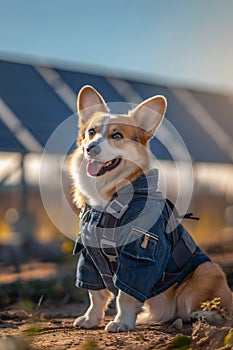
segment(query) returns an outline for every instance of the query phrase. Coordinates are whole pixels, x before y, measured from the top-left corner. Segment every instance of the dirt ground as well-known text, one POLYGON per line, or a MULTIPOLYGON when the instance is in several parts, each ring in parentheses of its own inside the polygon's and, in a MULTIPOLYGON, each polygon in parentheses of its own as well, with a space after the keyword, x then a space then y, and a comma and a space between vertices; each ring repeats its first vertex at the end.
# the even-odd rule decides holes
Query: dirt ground
MULTIPOLYGON (((77 305, 68 304, 59 310, 52 310, 48 311, 48 307, 41 309, 30 314, 17 307, 0 312, 0 350, 33 350, 56 349, 63 350, 67 349, 72 350, 79 349, 86 350, 109 349, 125 349, 132 350, 139 349, 143 350, 156 349, 231 349, 233 348, 233 334, 232 330, 233 322, 229 320, 219 327, 209 325, 203 321, 199 321, 193 324, 185 324, 179 331, 173 324, 165 325, 137 326, 134 331, 125 333, 108 333, 104 331, 104 326, 97 329, 89 330, 78 329, 73 327, 73 321, 76 316, 83 313, 87 305, 83 304, 77 305)), ((106 318, 106 323, 113 318, 109 314, 106 318)))
MULTIPOLYGON (((51 315, 41 313, 42 320, 33 320, 25 319, 19 319, 23 316, 4 320, 1 325, 5 327, 0 330, 1 335, 14 335, 20 336, 27 341, 31 349, 85 349, 89 350, 100 349, 161 349, 169 343, 177 332, 173 327, 162 327, 158 326, 144 327, 138 327, 135 331, 126 333, 111 334, 104 331, 104 326, 100 328, 91 330, 85 330, 74 328, 72 324, 74 318, 58 317, 51 319, 45 319, 51 315)), ((190 329, 186 329, 186 333, 190 334, 190 329)), ((108 321, 112 318, 108 316, 108 321)))
MULTIPOLYGON (((127 333, 107 333, 103 327, 112 319, 115 311, 114 305, 109 309, 104 325, 98 329, 86 330, 74 328, 72 323, 76 317, 84 313, 88 305, 85 295, 80 299, 72 300, 72 296, 78 292, 70 287, 74 284, 73 272, 70 273, 70 280, 66 278, 69 268, 52 263, 44 263, 32 262, 28 264, 22 264, 17 272, 11 267, 2 267, 0 277, 0 299, 11 297, 11 301, 15 298, 15 303, 8 303, 7 307, 0 308, 0 350, 43 350, 47 349, 70 350, 79 349, 83 350, 120 349, 134 350, 165 349, 207 349, 211 350, 220 349, 233 349, 233 317, 226 320, 220 326, 211 326, 202 319, 192 324, 185 324, 181 327, 176 324, 141 326, 136 326, 135 330, 127 333), (31 284, 39 275, 42 284, 31 284), (22 284, 16 284, 17 290, 12 287, 19 279, 22 284), (8 292, 4 294, 4 282, 8 292), (33 299, 37 302, 29 305, 33 299), (63 279, 62 267, 65 271, 63 279), (44 299, 41 297, 44 292, 44 299)), ((228 276, 232 276, 232 262, 231 263, 228 276)), ((232 289, 232 280, 229 281, 232 289)))

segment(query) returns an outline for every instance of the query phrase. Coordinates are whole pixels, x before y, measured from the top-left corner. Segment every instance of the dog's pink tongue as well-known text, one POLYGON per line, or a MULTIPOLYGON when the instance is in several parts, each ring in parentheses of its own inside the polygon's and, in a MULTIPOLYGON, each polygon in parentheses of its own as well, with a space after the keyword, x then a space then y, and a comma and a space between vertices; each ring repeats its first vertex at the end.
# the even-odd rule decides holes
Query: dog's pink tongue
POLYGON ((86 167, 86 170, 89 175, 96 176, 103 166, 104 164, 104 162, 99 162, 95 161, 91 160, 93 161, 89 161, 86 167))

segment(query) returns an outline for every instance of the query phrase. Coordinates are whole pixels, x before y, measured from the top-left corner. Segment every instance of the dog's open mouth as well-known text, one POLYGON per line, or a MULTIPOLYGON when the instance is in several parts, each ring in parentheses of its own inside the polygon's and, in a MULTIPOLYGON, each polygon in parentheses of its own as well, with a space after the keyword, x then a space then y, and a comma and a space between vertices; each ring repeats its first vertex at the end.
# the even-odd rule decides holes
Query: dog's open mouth
POLYGON ((115 159, 107 161, 108 162, 99 162, 95 160, 90 160, 87 165, 86 170, 88 175, 93 176, 99 176, 104 174, 108 171, 110 171, 114 169, 120 164, 121 160, 121 158, 115 158, 115 159))

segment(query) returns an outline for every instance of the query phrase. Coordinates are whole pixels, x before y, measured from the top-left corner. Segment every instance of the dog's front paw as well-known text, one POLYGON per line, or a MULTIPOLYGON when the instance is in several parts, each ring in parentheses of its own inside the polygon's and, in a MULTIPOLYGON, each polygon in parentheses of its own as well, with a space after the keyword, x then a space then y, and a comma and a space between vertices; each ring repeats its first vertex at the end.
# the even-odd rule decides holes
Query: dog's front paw
POLYGON ((87 315, 82 315, 84 316, 77 317, 74 322, 73 325, 73 326, 81 328, 89 329, 98 326, 101 322, 101 320, 100 319, 92 318, 87 315))
POLYGON ((127 332, 133 330, 134 326, 127 323, 121 322, 111 321, 106 325, 105 330, 109 332, 127 332))

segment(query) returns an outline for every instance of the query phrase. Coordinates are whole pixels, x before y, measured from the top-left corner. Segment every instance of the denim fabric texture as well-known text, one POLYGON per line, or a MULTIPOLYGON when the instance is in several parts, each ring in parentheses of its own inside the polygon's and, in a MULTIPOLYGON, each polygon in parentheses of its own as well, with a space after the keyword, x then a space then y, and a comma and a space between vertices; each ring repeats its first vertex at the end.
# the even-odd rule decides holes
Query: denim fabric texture
POLYGON ((164 209, 166 202, 162 195, 157 189, 158 171, 155 169, 146 175, 142 175, 131 184, 120 189, 114 197, 125 206, 123 215, 118 218, 107 211, 99 208, 87 207, 81 215, 80 224, 81 230, 75 243, 74 254, 81 253, 78 261, 76 286, 92 290, 108 289, 116 295, 119 289, 143 302, 147 299, 159 294, 173 285, 179 285, 189 273, 193 271, 201 264, 210 260, 195 243, 190 235, 180 223, 176 222, 176 228, 171 232, 167 232, 167 226, 168 218, 164 209))

